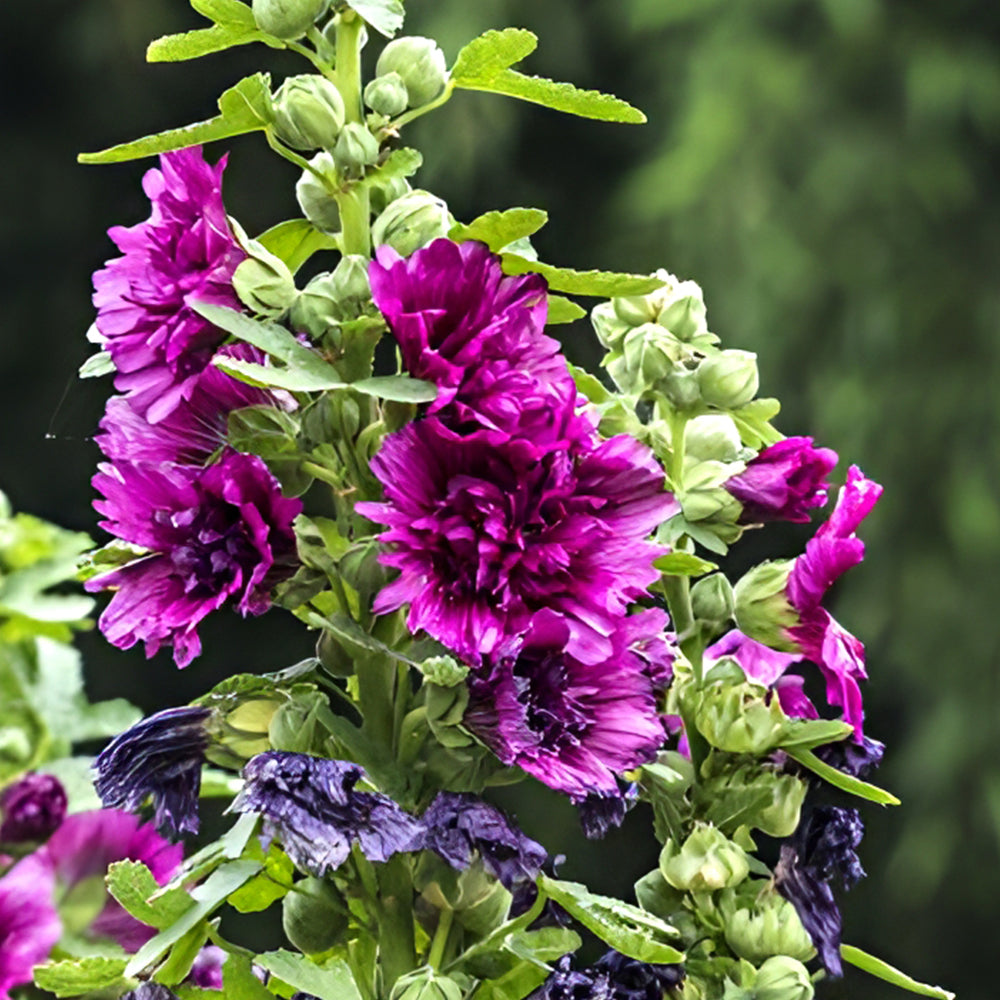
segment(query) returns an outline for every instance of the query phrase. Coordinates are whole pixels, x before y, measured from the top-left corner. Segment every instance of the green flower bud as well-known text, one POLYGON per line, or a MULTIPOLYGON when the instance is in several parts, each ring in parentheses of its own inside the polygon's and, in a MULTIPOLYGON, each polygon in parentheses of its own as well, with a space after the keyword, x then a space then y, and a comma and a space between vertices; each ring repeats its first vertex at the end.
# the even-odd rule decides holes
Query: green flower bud
POLYGON ((241 767, 244 762, 254 756, 271 748, 269 729, 271 720, 284 703, 284 699, 251 697, 241 701, 237 697, 231 696, 225 698, 216 708, 207 725, 212 741, 206 755, 214 762, 225 767, 241 767))
POLYGON ((619 350, 624 337, 632 328, 632 324, 621 319, 617 314, 613 301, 599 303, 591 312, 591 322, 600 343, 609 350, 619 350))
POLYGON ((339 171, 345 175, 359 175, 365 167, 376 162, 379 151, 378 141, 365 125, 353 122, 345 125, 336 140, 333 150, 334 160, 339 171))
POLYGON ((291 272, 281 259, 267 251, 259 244, 252 242, 251 255, 240 263, 233 274, 232 284, 241 302, 257 316, 275 319, 285 314, 296 298, 297 292, 291 272))
POLYGON ((306 954, 316 954, 326 951, 335 945, 348 926, 347 903, 335 886, 322 878, 308 877, 296 883, 291 891, 284 896, 282 903, 282 925, 286 936, 293 946, 306 954))
MULTIPOLYGON (((723 414, 707 414, 695 417, 687 422, 684 433, 685 455, 697 459, 730 463, 738 460, 742 447, 739 431, 731 417, 723 414)), ((734 470, 731 475, 743 470, 734 470)))
POLYGON ((695 618, 711 628, 713 634, 719 634, 733 616, 733 588, 723 573, 714 573, 696 582, 691 590, 692 607, 695 618))
POLYGON ((279 138, 288 145, 300 150, 331 149, 345 124, 345 106, 339 91, 333 83, 318 74, 306 74, 288 77, 274 95, 275 129, 279 138))
POLYGON ((698 823, 695 829, 679 848, 672 840, 668 840, 661 852, 659 866, 661 872, 668 883, 677 889, 694 892, 707 892, 736 886, 748 876, 749 868, 746 853, 715 827, 708 824, 698 823))
POLYGON ((257 25, 264 32, 285 40, 294 40, 305 34, 308 29, 327 9, 329 0, 252 0, 252 12, 257 25))
POLYGON ((440 745, 451 748, 470 746, 475 741, 460 727, 469 701, 469 692, 465 684, 443 686, 428 682, 424 686, 427 723, 440 745))
MULTIPOLYGON (((338 233, 340 226, 339 209, 336 200, 324 184, 310 171, 304 171, 296 185, 296 198, 305 217, 318 229, 327 233, 338 233)), ((337 184, 337 170, 332 154, 322 151, 310 160, 311 166, 330 178, 333 183, 337 184)))
POLYGON ((786 955, 779 955, 767 959, 759 968, 754 986, 754 1000, 811 1000, 814 996, 814 988, 808 971, 800 961, 786 955))
POLYGON ((788 837, 794 832, 799 823, 802 804, 808 787, 807 783, 794 775, 786 773, 774 776, 772 788, 773 796, 772 802, 754 817, 753 825, 769 836, 780 838, 788 837))
POLYGON ((451 656, 443 655, 444 656, 429 657, 419 664, 418 668, 428 682, 436 686, 447 688, 453 687, 463 682, 469 671, 469 667, 460 663, 451 656))
POLYGON ((372 238, 375 246, 388 244, 403 256, 407 256, 439 237, 446 236, 453 222, 445 202, 428 192, 417 188, 392 202, 375 220, 372 227, 372 238))
POLYGON ((648 323, 630 330, 620 342, 620 355, 609 360, 607 364, 609 372, 622 391, 639 394, 673 371, 680 358, 680 344, 672 335, 656 324, 648 323))
POLYGON ((757 754, 765 753, 779 743, 784 731, 785 718, 777 698, 772 698, 768 705, 763 696, 763 689, 753 684, 728 684, 716 683, 705 688, 695 712, 695 725, 711 745, 727 752, 757 754))
POLYGON ((736 954, 754 963, 758 963, 772 956, 785 955, 805 962, 815 956, 815 948, 793 905, 772 888, 766 888, 750 900, 745 893, 735 893, 731 890, 722 894, 719 907, 724 917, 724 930, 726 941, 736 954))
POLYGON ((406 179, 397 177, 377 180, 377 173, 375 177, 376 181, 370 188, 370 205, 373 216, 378 216, 394 201, 412 191, 412 187, 406 179))
POLYGON ((789 603, 785 590, 794 560, 775 560, 761 563, 751 569, 736 584, 734 590, 734 615, 739 629, 752 638, 776 650, 787 652, 798 652, 797 645, 787 637, 787 630, 799 623, 798 615, 789 603))
POLYGON ((317 712, 325 704, 325 696, 316 690, 299 691, 275 713, 269 726, 268 733, 271 745, 274 749, 302 753, 312 751, 317 738, 322 738, 321 729, 317 721, 317 712))
POLYGON ((443 52, 434 40, 420 36, 408 36, 391 41, 383 50, 376 64, 376 77, 382 77, 394 72, 398 73, 406 87, 409 107, 419 107, 429 103, 443 92, 447 79, 446 59, 443 52))
POLYGON ((701 287, 695 281, 681 281, 667 272, 658 271, 656 276, 667 279, 667 285, 650 296, 657 311, 656 322, 668 330, 680 341, 702 347, 718 339, 708 332, 706 308, 701 287))
POLYGON ((698 380, 697 371, 677 366, 656 384, 656 388, 671 404, 675 409, 683 411, 693 409, 701 402, 701 392, 698 380))
POLYGON ((307 333, 314 339, 318 340, 326 334, 329 329, 340 322, 339 304, 331 273, 327 272, 315 276, 298 295, 290 311, 289 320, 294 330, 307 333))
POLYGON ((398 72, 393 71, 382 76, 376 77, 369 82, 364 91, 364 100, 367 106, 377 113, 390 118, 403 112, 407 107, 408 101, 408 93, 406 85, 398 72))
POLYGON ((400 977, 393 986, 389 1000, 462 1000, 463 990, 453 979, 439 974, 428 965, 400 977))
POLYGON ((698 376, 702 397, 706 403, 724 409, 735 409, 751 401, 759 389, 759 377, 755 353, 741 350, 726 350, 708 356, 699 365, 698 376))

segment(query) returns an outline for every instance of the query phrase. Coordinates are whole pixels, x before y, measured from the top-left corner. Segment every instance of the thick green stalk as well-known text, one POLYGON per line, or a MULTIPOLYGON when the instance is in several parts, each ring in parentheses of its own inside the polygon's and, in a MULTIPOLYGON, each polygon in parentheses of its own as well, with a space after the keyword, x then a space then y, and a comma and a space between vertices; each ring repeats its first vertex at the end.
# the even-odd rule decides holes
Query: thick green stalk
POLYGON ((417 967, 412 906, 413 888, 408 862, 403 855, 396 855, 379 868, 379 943, 382 980, 381 991, 383 996, 387 997, 397 979, 417 967))
MULTIPOLYGON (((362 98, 361 49, 363 20, 349 9, 340 13, 337 29, 336 54, 337 82, 344 102, 347 122, 363 123, 364 118, 362 98)), ((344 253, 370 256, 371 248, 369 219, 370 213, 368 189, 355 185, 336 196, 341 217, 343 249, 344 253)))
POLYGON ((445 956, 446 948, 454 917, 454 911, 449 908, 440 911, 438 924, 433 938, 428 956, 427 963, 435 970, 439 969, 445 956))

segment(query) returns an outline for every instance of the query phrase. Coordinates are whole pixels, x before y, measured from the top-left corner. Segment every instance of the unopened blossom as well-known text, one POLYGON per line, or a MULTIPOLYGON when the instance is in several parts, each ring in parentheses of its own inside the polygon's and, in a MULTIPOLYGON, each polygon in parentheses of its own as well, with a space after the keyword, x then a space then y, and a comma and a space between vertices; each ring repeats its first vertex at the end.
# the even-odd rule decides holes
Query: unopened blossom
POLYGON ((43 840, 57 829, 65 816, 67 807, 67 795, 61 783, 53 774, 29 773, 0 791, 0 842, 7 844, 43 840))
POLYGON ((23 858, 0 878, 0 1000, 10 1000, 12 988, 31 982, 33 967, 45 961, 62 934, 62 924, 54 904, 55 876, 52 867, 44 857, 36 853, 23 858))
POLYGON ((837 464, 838 455, 830 449, 814 447, 811 437, 789 437, 767 447, 748 463, 744 471, 726 481, 723 487, 741 503, 742 511, 737 520, 743 525, 771 521, 809 522, 810 509, 825 505, 830 485, 826 478, 837 464))
POLYGON ((355 786, 366 777, 363 769, 352 763, 290 752, 266 751, 251 759, 243 769, 245 784, 231 807, 236 811, 261 814, 266 836, 277 838, 290 858, 301 868, 318 877, 342 865, 355 841, 369 860, 382 862, 398 852, 420 850, 424 841, 424 826, 384 794, 357 790, 355 786))
POLYGON ((159 712, 141 721, 115 738, 95 759, 95 788, 104 805, 136 812, 150 796, 154 804, 156 825, 164 834, 196 833, 199 827, 198 802, 202 768, 209 739, 205 724, 212 712, 205 708, 185 706, 159 712))
POLYGON ((225 157, 213 166, 204 161, 200 146, 162 154, 159 168, 148 171, 142 184, 153 205, 149 220, 130 228, 116 227, 108 234, 123 254, 94 275, 96 326, 117 370, 115 387, 128 395, 133 408, 157 423, 192 393, 198 374, 205 369, 226 334, 201 317, 192 307, 195 302, 241 308, 232 286, 233 272, 246 255, 232 233, 220 193, 225 157))
POLYGON ((279 484, 259 457, 230 452, 206 468, 143 462, 101 465, 93 485, 105 498, 93 505, 105 518, 100 525, 117 537, 149 551, 150 555, 86 582, 88 591, 110 588, 116 592, 100 619, 101 630, 113 645, 125 649, 142 640, 149 657, 165 645, 172 646, 176 663, 183 668, 201 651, 197 628, 204 616, 232 600, 240 614, 261 614, 269 608, 272 587, 294 571, 295 543, 292 522, 302 508, 300 501, 283 498, 279 484))

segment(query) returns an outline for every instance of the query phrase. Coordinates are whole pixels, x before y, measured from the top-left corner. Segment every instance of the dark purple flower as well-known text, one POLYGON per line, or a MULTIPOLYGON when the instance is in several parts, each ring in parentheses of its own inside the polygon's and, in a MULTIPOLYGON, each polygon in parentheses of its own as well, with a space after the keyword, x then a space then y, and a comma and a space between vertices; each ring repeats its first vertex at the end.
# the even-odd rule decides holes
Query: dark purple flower
POLYGON ((620 827, 626 815, 637 801, 637 786, 633 783, 616 794, 591 794, 578 803, 578 812, 584 835, 589 839, 603 839, 611 829, 620 827))
POLYGON ((683 968, 677 965, 655 965, 638 961, 611 950, 584 972, 572 970, 571 956, 564 956, 544 984, 531 995, 531 1000, 661 1000, 667 990, 679 985, 683 978, 683 968))
POLYGON ((860 744, 847 739, 817 747, 814 752, 823 761, 841 771, 854 777, 865 778, 879 766, 884 755, 885 745, 879 741, 865 736, 860 744))
POLYGON ((371 467, 385 488, 386 504, 357 504, 359 512, 390 527, 379 537, 388 548, 382 561, 400 570, 400 576, 377 596, 374 609, 381 614, 408 603, 410 631, 424 630, 464 658, 477 663, 523 632, 539 608, 554 610, 566 617, 573 654, 592 663, 610 654, 608 635, 631 601, 643 595, 659 575, 651 564, 661 549, 644 538, 677 507, 673 497, 664 490, 663 472, 647 448, 623 434, 583 452, 568 449, 563 432, 575 418, 572 400, 566 399, 558 419, 550 421, 543 437, 509 437, 498 441, 487 430, 460 436, 435 417, 424 418, 387 437, 371 467))
POLYGON ((205 945, 201 949, 195 959, 186 981, 204 989, 223 990, 223 965, 229 954, 217 945, 205 945))
POLYGON ((467 869, 478 852, 485 867, 512 893, 524 882, 534 883, 548 855, 541 845, 524 834, 496 807, 471 794, 441 791, 421 817, 426 837, 425 847, 436 852, 456 870, 467 869))
POLYGON ((115 738, 95 759, 95 788, 105 806, 137 811, 149 796, 154 801, 156 826, 165 834, 196 833, 199 827, 198 802, 202 768, 209 739, 205 724, 211 713, 209 709, 185 706, 161 711, 138 723, 115 738))
POLYGON ((838 455, 830 449, 814 447, 810 437, 790 437, 765 448, 747 466, 744 472, 729 479, 724 485, 726 490, 742 503, 743 510, 738 519, 741 525, 780 520, 802 523, 808 522, 810 509, 826 504, 829 484, 826 478, 837 464, 838 455))
POLYGON ((177 996, 168 988, 162 984, 149 981, 140 984, 136 989, 125 994, 121 1000, 177 1000, 177 996))
POLYGON ((10 1000, 10 989, 31 981, 33 967, 45 961, 62 934, 62 924, 53 902, 54 890, 54 873, 46 858, 38 852, 21 860, 0 878, 0 1000, 10 1000))
POLYGON ((117 369, 115 388, 128 394, 132 407, 153 422, 161 420, 191 394, 198 376, 227 335, 194 312, 193 301, 241 308, 232 286, 233 272, 246 255, 232 234, 220 193, 225 157, 214 167, 204 161, 199 146, 161 155, 160 168, 148 171, 142 184, 153 205, 150 220, 130 228, 116 227, 108 233, 124 256, 113 260, 94 275, 97 327, 117 369))
POLYGON ((253 757, 244 768, 245 784, 231 807, 236 811, 258 813, 263 817, 265 835, 279 839, 286 852, 300 868, 318 876, 338 867, 349 855, 352 843, 357 842, 368 860, 382 862, 397 853, 422 849, 425 830, 420 821, 402 810, 393 800, 380 793, 354 790, 357 783, 366 777, 363 769, 352 763, 290 752, 268 751, 253 757))
POLYGON ((782 845, 778 864, 775 869, 775 885, 779 892, 793 904, 803 925, 809 934, 828 973, 834 977, 842 974, 840 954, 841 916, 835 900, 832 882, 837 879, 845 890, 852 888, 865 874, 856 852, 863 835, 863 824, 858 810, 838 807, 818 807, 800 823, 799 829, 782 845))
POLYGON ((523 636, 468 676, 470 702, 463 722, 508 766, 517 766, 578 803, 594 794, 619 795, 617 775, 651 759, 663 742, 664 732, 657 711, 653 685, 639 657, 629 649, 628 618, 608 625, 609 658, 597 663, 582 661, 573 650, 572 629, 567 619, 550 610, 536 612, 523 636))
POLYGON ((13 843, 44 840, 57 829, 65 816, 67 807, 67 797, 61 782, 51 774, 29 773, 0 792, 0 842, 13 843))
POLYGON ((283 498, 278 484, 259 457, 230 452, 208 468, 142 462, 101 465, 93 485, 106 498, 93 506, 107 518, 100 524, 114 536, 149 550, 149 555, 87 582, 90 592, 112 587, 116 592, 100 619, 100 627, 111 644, 125 649, 142 640, 150 657, 164 645, 173 645, 175 662, 183 668, 201 651, 197 628, 202 618, 231 599, 242 614, 262 614, 269 606, 272 587, 294 570, 295 544, 292 521, 302 508, 300 501, 283 498))

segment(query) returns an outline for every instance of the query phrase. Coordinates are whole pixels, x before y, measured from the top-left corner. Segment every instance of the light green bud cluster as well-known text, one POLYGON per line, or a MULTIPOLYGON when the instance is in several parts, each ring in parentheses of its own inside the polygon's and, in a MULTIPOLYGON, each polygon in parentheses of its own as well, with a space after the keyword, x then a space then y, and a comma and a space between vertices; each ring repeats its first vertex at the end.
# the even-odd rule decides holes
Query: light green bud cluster
POLYGON ((379 153, 378 141, 364 124, 352 122, 344 126, 337 137, 333 150, 333 159, 340 174, 345 177, 359 177, 363 172, 365 167, 372 165, 377 161, 379 153))
POLYGON ((784 955, 779 955, 767 959, 758 969, 753 988, 753 1000, 812 1000, 815 993, 809 972, 800 960, 784 955))
POLYGON ((428 966, 413 971, 399 978, 394 985, 390 995, 390 1000, 462 1000, 463 990, 452 978, 441 975, 428 966))
POLYGON ((779 651, 798 652, 795 642, 788 638, 787 629, 799 624, 799 618, 786 597, 785 589, 793 564, 793 560, 774 560, 761 563, 751 569, 738 581, 734 589, 734 613, 738 628, 753 639, 779 651))
POLYGON ((691 600, 693 614, 711 636, 720 634, 733 617, 734 605, 733 588, 723 573, 713 573, 697 581, 691 589, 691 600))
POLYGON ((248 241, 246 248, 250 254, 235 270, 232 281, 234 290, 242 303, 255 315, 271 319, 277 319, 284 315, 294 302, 297 294, 294 278, 286 264, 255 241, 248 241))
POLYGON ((313 277, 297 297, 290 311, 290 322, 295 330, 305 332, 315 339, 319 339, 338 325, 363 315, 372 301, 367 271, 367 260, 359 255, 344 255, 333 272, 325 272, 313 277))
POLYGON ((736 409, 748 403, 755 397, 759 387, 759 377, 755 353, 730 349, 706 356, 696 370, 702 400, 707 404, 722 409, 736 409))
POLYGON ((391 41, 382 51, 376 65, 376 80, 394 73, 398 75, 406 90, 406 106, 416 108, 428 104, 440 95, 445 87, 448 77, 444 53, 434 40, 420 36, 407 36, 391 41))
POLYGON ((346 901, 334 885, 322 878, 308 877, 297 882, 284 897, 282 903, 282 924, 284 932, 290 943, 305 954, 316 954, 326 951, 335 945, 348 926, 348 914, 346 901))
POLYGON ((469 671, 469 667, 459 662, 449 655, 443 655, 428 658, 418 665, 418 668, 428 682, 437 686, 446 688, 455 686, 463 682, 469 671))
POLYGON ((297 150, 333 149, 345 122, 345 106, 339 90, 332 82, 317 74, 305 74, 287 77, 273 97, 275 128, 279 139, 297 150))
POLYGON ((731 753, 760 755, 778 745, 785 731, 785 716, 776 697, 767 702, 765 689, 750 683, 736 683, 716 682, 705 687, 696 710, 695 725, 712 746, 731 753))
POLYGON ((329 0, 252 0, 252 11, 256 24, 261 30, 278 38, 289 41, 294 40, 304 35, 311 25, 322 16, 329 6, 329 0))
POLYGON ((774 956, 785 955, 805 962, 815 956, 815 948, 794 907, 767 882, 755 882, 742 885, 738 891, 726 890, 720 897, 719 908, 723 916, 726 942, 736 954, 756 964, 774 956))
POLYGON ((427 191, 416 189, 405 194, 391 202, 372 224, 372 239, 375 246, 389 245, 403 256, 407 256, 439 237, 444 237, 455 223, 445 202, 427 191))
MULTIPOLYGON (((305 217, 320 231, 333 234, 338 233, 340 226, 340 218, 338 205, 330 189, 310 170, 305 170, 296 184, 296 198, 305 217)), ((328 179, 330 185, 335 187, 339 180, 335 160, 329 152, 321 152, 309 161, 311 168, 328 179)))
POLYGON ((406 85, 401 75, 394 70, 381 76, 377 76, 368 83, 364 90, 364 100, 367 106, 377 113, 389 117, 401 114, 408 106, 408 93, 406 85))
POLYGON ((659 868, 666 881, 676 889, 693 892, 707 892, 734 887, 744 880, 749 872, 748 858, 744 850, 728 838, 717 827, 699 822, 681 846, 668 839, 660 855, 659 868))

